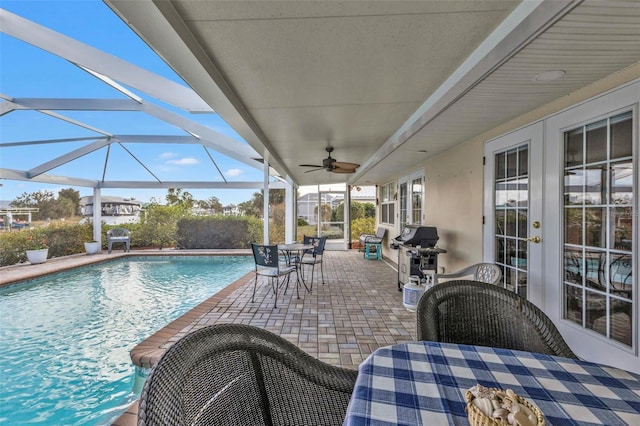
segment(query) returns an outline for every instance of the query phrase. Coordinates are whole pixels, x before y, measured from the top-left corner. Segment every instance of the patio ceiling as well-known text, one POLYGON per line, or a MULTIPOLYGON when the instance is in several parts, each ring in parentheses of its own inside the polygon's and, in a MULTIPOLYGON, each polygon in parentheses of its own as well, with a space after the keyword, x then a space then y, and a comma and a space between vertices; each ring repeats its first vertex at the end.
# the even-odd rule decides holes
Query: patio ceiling
POLYGON ((200 1, 104 0, 145 41, 260 154, 282 174, 299 185, 348 181, 354 184, 379 183, 410 167, 419 167, 425 160, 514 118, 640 61, 640 3, 632 1, 555 0, 551 1, 318 1, 206 2, 200 1), (333 158, 362 165, 355 174, 335 174, 321 170, 313 172, 299 164, 321 164, 327 145, 334 146, 333 158), (560 79, 548 82, 533 81, 538 72, 560 70, 565 73, 560 79))

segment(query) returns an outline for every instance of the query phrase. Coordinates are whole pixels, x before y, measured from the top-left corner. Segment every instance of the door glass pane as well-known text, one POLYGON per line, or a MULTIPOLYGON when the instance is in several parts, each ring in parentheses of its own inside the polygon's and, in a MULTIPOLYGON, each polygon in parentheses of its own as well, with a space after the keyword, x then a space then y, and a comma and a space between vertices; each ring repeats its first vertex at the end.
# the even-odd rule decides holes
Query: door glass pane
POLYGON ((607 157, 607 120, 602 120, 602 121, 586 126, 586 164, 603 161, 606 161, 607 157))
POLYGON ((591 208, 584 208, 585 214, 584 218, 585 236, 585 245, 592 247, 605 247, 605 237, 606 227, 602 225, 605 218, 606 208, 600 208, 602 207, 591 208))
POLYGON ((408 192, 407 188, 408 184, 406 183, 400 183, 399 186, 399 217, 400 226, 401 232, 407 223, 407 206, 408 192))
POLYGON ((495 231, 496 235, 506 235, 505 232, 505 219, 506 221, 505 212, 507 212, 503 209, 499 209, 501 210, 496 210, 495 215, 495 221, 496 219, 495 227, 495 231))
POLYGON ((495 248, 496 252, 495 255, 496 263, 501 264, 505 264, 506 262, 505 253, 505 249, 506 241, 504 238, 500 237, 496 237, 495 240, 495 248))
POLYGON ((422 178, 418 178, 413 180, 411 186, 412 190, 412 224, 419 225, 422 221, 422 190, 423 192, 422 183, 422 178))
POLYGON ((525 297, 527 293, 527 247, 528 225, 529 179, 528 172, 529 168, 528 143, 517 147, 495 154, 494 161, 496 168, 494 215, 495 215, 496 255, 496 262, 503 270, 504 287, 525 297), (504 165, 504 173, 500 168, 504 165))
POLYGON ((507 152, 507 178, 513 177, 517 176, 517 151, 515 150, 511 150, 513 151, 507 152))
POLYGON ((583 196, 585 204, 602 204, 606 198, 602 198, 606 190, 606 165, 601 164, 601 165, 590 166, 585 168, 585 192, 583 196))
POLYGON ((565 282, 574 284, 583 285, 583 271, 582 252, 583 251, 569 248, 566 248, 564 254, 564 278, 565 282))
POLYGON ((565 171, 564 186, 564 197, 565 205, 582 205, 584 202, 584 194, 585 172, 581 169, 573 169, 565 171))
POLYGON ((495 159, 495 177, 496 181, 502 180, 506 178, 506 155, 503 151, 503 153, 496 154, 495 159))
POLYGON ((610 310, 611 314, 610 327, 610 335, 611 339, 618 341, 628 346, 632 346, 632 338, 631 331, 633 328, 631 324, 633 316, 632 311, 632 303, 623 300, 611 299, 611 305, 610 310))
POLYGON ((621 205, 620 204, 632 205, 633 201, 633 184, 632 180, 633 176, 633 166, 630 161, 626 162, 612 163, 610 175, 611 183, 611 198, 610 203, 621 205))
POLYGON ((630 255, 620 254, 611 254, 607 269, 609 286, 611 293, 616 295, 616 296, 630 300, 632 299, 632 284, 633 278, 632 259, 630 255))
POLYGON ((611 158, 614 159, 632 156, 632 115, 630 111, 612 118, 611 121, 611 158))
POLYGON ((624 113, 565 133, 564 138, 564 251, 564 318, 603 335, 607 338, 632 346, 633 327, 632 316, 635 301, 633 291, 637 279, 633 272, 633 234, 638 212, 634 202, 634 183, 638 180, 632 157, 632 113, 624 113), (584 135, 585 159, 580 159, 580 135, 584 135))
POLYGON ((565 285, 564 288, 564 293, 565 303, 564 307, 565 311, 565 319, 569 320, 583 326, 583 303, 582 290, 580 287, 565 285))
POLYGON ((572 244, 581 245, 583 242, 582 228, 583 220, 583 208, 565 208, 564 224, 565 222, 564 231, 564 240, 566 244, 572 244))
POLYGON ((606 296, 601 293, 587 290, 585 293, 586 306, 585 313, 585 327, 596 331, 606 336, 606 325, 607 313, 606 296))
POLYGON ((610 247, 618 250, 631 252, 632 248, 632 213, 633 215, 632 207, 616 207, 614 208, 610 208, 611 236, 610 247))
POLYGON ((564 151, 565 167, 569 168, 572 166, 583 164, 583 143, 584 133, 582 128, 578 128, 578 129, 565 133, 565 142, 564 151))

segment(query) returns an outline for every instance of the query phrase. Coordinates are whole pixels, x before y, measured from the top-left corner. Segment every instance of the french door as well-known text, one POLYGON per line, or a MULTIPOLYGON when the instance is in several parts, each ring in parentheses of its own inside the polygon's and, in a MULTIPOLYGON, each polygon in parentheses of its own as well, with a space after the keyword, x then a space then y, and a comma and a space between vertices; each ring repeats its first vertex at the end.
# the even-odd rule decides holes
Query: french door
POLYGON ((625 88, 608 93, 518 130, 485 143, 483 256, 485 260, 499 264, 505 274, 500 285, 529 299, 548 315, 576 354, 587 359, 640 373, 639 337, 638 246, 639 185, 638 158, 640 154, 638 115, 640 83, 636 82, 625 88))
POLYGON ((539 305, 542 301, 542 248, 545 242, 541 237, 544 224, 542 217, 542 124, 538 123, 485 144, 484 237, 484 260, 497 263, 503 271, 501 286, 510 290, 539 305))

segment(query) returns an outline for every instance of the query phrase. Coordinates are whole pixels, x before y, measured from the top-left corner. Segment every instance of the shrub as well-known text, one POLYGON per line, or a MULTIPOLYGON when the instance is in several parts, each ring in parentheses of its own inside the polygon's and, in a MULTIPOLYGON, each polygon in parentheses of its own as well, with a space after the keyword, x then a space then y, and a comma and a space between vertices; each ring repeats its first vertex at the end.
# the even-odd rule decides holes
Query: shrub
POLYGON ((362 217, 352 221, 351 227, 351 241, 358 241, 360 235, 365 234, 375 234, 375 217, 362 217))
POLYGON ((227 216, 219 215, 217 216, 196 217, 182 218, 177 224, 176 247, 184 249, 240 248, 245 248, 249 247, 251 242, 262 241, 262 222, 259 218, 244 216, 227 216))
POLYGON ((22 262, 26 262, 26 250, 40 248, 40 242, 46 242, 46 246, 49 250, 48 257, 59 257, 84 252, 84 242, 92 240, 92 229, 91 225, 85 224, 80 225, 76 224, 63 224, 57 223, 49 226, 4 233, 0 233, 0 266, 5 266, 15 264, 22 262))

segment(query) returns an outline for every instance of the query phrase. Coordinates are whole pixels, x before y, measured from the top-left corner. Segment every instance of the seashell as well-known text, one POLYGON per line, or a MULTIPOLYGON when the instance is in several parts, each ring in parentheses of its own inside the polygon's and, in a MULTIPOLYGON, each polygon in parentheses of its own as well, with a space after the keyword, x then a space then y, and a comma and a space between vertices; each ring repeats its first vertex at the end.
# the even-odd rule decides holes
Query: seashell
POLYGON ((513 413, 513 416, 514 424, 518 426, 535 426, 537 425, 537 421, 531 421, 524 412, 521 411, 513 413))
POLYGON ((508 397, 504 397, 506 398, 503 398, 500 406, 508 411, 513 412, 514 410, 514 405, 516 405, 518 404, 508 397))
POLYGON ((503 409, 497 409, 492 413, 492 418, 498 419, 504 422, 507 422, 509 413, 507 410, 503 409))
POLYGON ((468 390, 477 398, 489 398, 491 393, 490 389, 483 386, 479 384, 477 384, 472 387, 468 390))
POLYGON ((510 425, 514 425, 515 424, 514 413, 509 413, 507 417, 507 421, 510 425))
POLYGON ((507 396, 514 401, 517 401, 517 396, 512 389, 507 389, 506 392, 507 396))
POLYGON ((529 409, 526 405, 520 404, 520 411, 525 414, 530 421, 533 422, 534 425, 537 424, 537 417, 533 411, 529 409))
POLYGON ((490 399, 484 398, 477 398, 473 400, 474 407, 475 406, 486 416, 490 418, 493 412, 493 407, 490 399))

